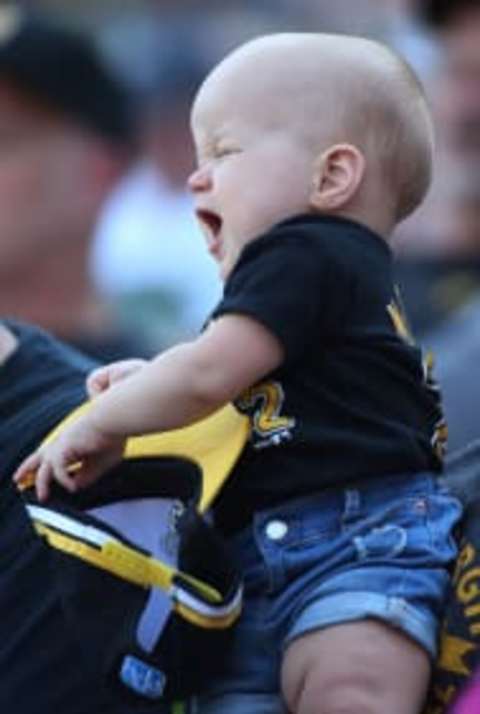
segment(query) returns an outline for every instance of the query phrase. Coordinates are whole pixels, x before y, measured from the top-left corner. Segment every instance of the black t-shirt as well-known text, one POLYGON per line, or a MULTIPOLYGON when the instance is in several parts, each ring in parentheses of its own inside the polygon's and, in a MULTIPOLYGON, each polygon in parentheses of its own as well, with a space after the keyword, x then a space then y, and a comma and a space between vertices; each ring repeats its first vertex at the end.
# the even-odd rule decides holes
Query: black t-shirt
POLYGON ((50 550, 34 532, 21 501, 11 482, 12 474, 21 461, 64 416, 85 399, 85 377, 95 363, 37 329, 20 323, 6 322, 19 339, 19 347, 0 368, 0 680, 0 712, 20 714, 50 714, 57 711, 64 711, 70 714, 140 714, 151 710, 151 704, 130 703, 104 689, 104 673, 93 671, 85 654, 85 642, 80 645, 78 634, 63 609, 53 571, 50 550))
POLYGON ((286 356, 283 365, 237 399, 237 407, 252 418, 252 438, 216 505, 217 524, 226 532, 244 525, 256 510, 330 487, 387 474, 440 469, 444 431, 438 390, 412 341, 392 278, 392 255, 387 243, 367 228, 349 220, 305 215, 284 221, 246 247, 225 286, 224 296, 211 318, 230 313, 246 314, 266 326, 280 340, 286 356))

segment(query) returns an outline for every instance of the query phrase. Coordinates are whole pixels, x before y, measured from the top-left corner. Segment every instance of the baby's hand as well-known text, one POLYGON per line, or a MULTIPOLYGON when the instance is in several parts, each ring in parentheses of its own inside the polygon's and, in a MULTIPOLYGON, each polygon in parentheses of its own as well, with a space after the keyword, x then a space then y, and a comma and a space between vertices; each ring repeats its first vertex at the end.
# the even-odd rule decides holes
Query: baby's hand
POLYGON ((94 370, 88 375, 86 383, 87 390, 89 398, 93 398, 102 392, 108 389, 113 384, 122 380, 130 376, 142 368, 147 364, 147 360, 134 358, 114 362, 98 368, 94 370))
POLYGON ((43 446, 24 460, 14 475, 14 481, 19 484, 30 476, 32 472, 36 472, 35 485, 39 502, 48 499, 51 481, 54 479, 72 493, 93 483, 109 469, 118 463, 123 455, 126 439, 103 434, 95 427, 87 413, 64 428, 53 441, 43 446))

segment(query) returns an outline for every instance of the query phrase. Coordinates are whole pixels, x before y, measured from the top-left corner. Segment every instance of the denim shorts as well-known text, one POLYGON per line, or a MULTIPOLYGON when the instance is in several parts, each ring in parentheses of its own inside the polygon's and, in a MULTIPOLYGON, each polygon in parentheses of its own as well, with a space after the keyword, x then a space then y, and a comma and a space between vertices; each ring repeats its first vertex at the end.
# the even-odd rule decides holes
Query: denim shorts
POLYGON ((237 628, 233 647, 225 664, 225 675, 208 685, 207 693, 190 704, 190 712, 201 714, 280 714, 284 711, 279 696, 280 667, 284 649, 293 639, 316 629, 367 618, 376 618, 402 631, 415 640, 432 658, 436 657, 438 628, 449 577, 449 567, 458 552, 452 532, 461 515, 461 503, 448 493, 442 479, 428 473, 383 477, 343 490, 330 490, 257 513, 252 526, 234 536, 230 542, 232 556, 243 573, 245 585, 244 609, 237 628))

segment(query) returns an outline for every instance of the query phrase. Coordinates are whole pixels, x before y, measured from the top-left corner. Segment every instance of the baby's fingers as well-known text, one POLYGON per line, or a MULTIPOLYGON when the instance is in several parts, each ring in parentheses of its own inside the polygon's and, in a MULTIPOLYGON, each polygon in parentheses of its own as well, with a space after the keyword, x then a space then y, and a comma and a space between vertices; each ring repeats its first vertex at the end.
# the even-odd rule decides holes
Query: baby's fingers
POLYGON ((48 462, 42 462, 37 471, 35 486, 37 497, 40 502, 47 500, 50 492, 50 485, 53 475, 51 467, 48 462))
POLYGON ((25 482, 28 486, 28 481, 33 480, 36 472, 41 462, 41 454, 37 451, 26 458, 17 469, 13 477, 15 483, 20 486, 25 482))
POLYGON ((77 489, 77 484, 75 476, 80 467, 80 463, 75 463, 59 461, 49 461, 45 460, 41 464, 37 472, 37 476, 35 484, 38 500, 43 501, 49 497, 51 481, 55 480, 69 492, 74 493, 77 489))

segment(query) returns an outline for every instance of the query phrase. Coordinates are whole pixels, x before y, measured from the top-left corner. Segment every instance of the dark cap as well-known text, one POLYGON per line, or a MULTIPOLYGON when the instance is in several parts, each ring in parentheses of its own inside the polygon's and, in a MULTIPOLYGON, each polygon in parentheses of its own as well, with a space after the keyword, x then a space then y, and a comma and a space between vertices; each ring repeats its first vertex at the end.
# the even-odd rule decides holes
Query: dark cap
POLYGON ((36 96, 84 126, 110 140, 122 142, 130 140, 132 132, 130 108, 128 93, 121 83, 105 65, 92 40, 79 33, 35 16, 28 16, 9 7, 0 9, 0 75, 8 78, 17 86, 36 96))
POLYGON ((420 17, 428 24, 437 29, 442 29, 449 25, 450 21, 457 15, 463 11, 471 8, 480 9, 480 0, 416 0, 417 10, 420 17))

